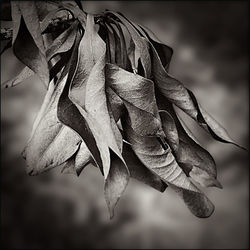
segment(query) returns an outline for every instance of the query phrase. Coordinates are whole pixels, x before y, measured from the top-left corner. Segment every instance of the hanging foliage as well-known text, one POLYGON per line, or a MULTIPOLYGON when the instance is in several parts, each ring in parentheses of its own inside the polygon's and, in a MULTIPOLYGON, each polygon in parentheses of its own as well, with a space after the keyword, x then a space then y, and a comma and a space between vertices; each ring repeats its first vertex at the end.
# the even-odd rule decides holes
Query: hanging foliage
POLYGON ((120 13, 109 11, 96 15, 85 13, 78 2, 62 1, 44 1, 40 2, 24 1, 12 1, 11 6, 13 25, 12 45, 15 56, 26 65, 20 74, 2 84, 3 88, 14 86, 36 73, 48 89, 40 110, 33 125, 31 134, 23 154, 27 162, 27 170, 30 175, 36 175, 55 167, 61 167, 63 173, 74 173, 79 176, 88 163, 98 167, 104 178, 104 195, 112 218, 115 206, 125 190, 131 177, 139 180, 162 192, 169 186, 178 193, 193 214, 199 217, 208 217, 214 212, 214 205, 197 186, 223 188, 218 180, 215 163, 211 155, 195 141, 186 132, 173 107, 177 106, 193 119, 215 139, 222 142, 236 144, 229 136, 223 127, 216 122, 200 105, 192 92, 179 81, 169 74, 168 70, 173 52, 172 48, 164 44, 148 29, 129 20, 120 13), (63 21, 63 25, 58 24, 58 20, 63 21))

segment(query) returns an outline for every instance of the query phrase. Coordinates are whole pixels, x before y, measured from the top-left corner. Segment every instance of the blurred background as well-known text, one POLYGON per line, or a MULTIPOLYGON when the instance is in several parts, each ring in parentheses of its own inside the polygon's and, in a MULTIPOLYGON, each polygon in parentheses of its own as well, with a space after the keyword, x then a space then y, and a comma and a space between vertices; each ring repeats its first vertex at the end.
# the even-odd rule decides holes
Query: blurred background
MULTIPOLYGON (((211 188, 205 191, 216 207, 214 214, 209 219, 200 219, 193 216, 175 193, 168 188, 163 194, 132 179, 125 194, 119 202, 114 219, 110 221, 103 193, 103 178, 97 169, 89 167, 85 169, 79 177, 72 175, 61 175, 59 167, 34 178, 25 173, 25 162, 20 155, 31 130, 33 120, 43 100, 45 89, 38 79, 34 77, 14 88, 1 91, 1 182, 1 229, 2 235, 1 244, 5 248, 143 248, 224 249, 222 248, 240 249, 248 247, 249 221, 249 184, 248 153, 232 145, 219 143, 213 140, 192 121, 186 115, 184 120, 194 132, 199 141, 214 157, 218 167, 218 178, 224 187, 223 190, 211 188)), ((169 72, 174 75, 193 91, 201 105, 218 120, 238 143, 248 148, 249 89, 248 66, 248 1, 164 1, 99 1, 83 1, 85 11, 95 13, 108 9, 121 12, 132 20, 148 27, 165 43, 175 49, 169 72)), ((10 49, 1 56, 1 81, 5 81, 15 75, 22 68, 10 49)), ((8 22, 2 22, 2 27, 12 25, 8 22)))

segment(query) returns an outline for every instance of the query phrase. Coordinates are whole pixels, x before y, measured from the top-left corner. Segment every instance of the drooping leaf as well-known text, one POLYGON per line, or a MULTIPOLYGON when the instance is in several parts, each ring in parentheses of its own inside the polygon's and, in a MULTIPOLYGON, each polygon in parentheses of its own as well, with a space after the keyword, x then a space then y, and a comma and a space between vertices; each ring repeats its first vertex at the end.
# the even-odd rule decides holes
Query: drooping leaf
POLYGON ((142 25, 136 25, 136 28, 143 33, 145 38, 147 38, 152 44, 156 50, 160 59, 162 64, 166 71, 168 70, 169 66, 173 53, 173 49, 165 44, 157 38, 155 34, 150 30, 146 27, 142 25), (146 34, 146 37, 145 36, 146 34))
POLYGON ((107 106, 105 88, 104 68, 105 64, 105 45, 99 36, 95 27, 93 15, 88 15, 87 18, 86 30, 79 46, 79 56, 77 55, 79 62, 74 64, 71 70, 75 72, 68 77, 68 87, 64 89, 64 92, 61 96, 58 107, 58 117, 64 124, 69 126, 78 133, 79 133, 91 152, 91 150, 95 153, 100 153, 98 162, 94 154, 93 157, 97 164, 102 164, 105 181, 105 196, 112 216, 114 208, 119 198, 126 188, 129 178, 129 173, 116 143, 116 139, 113 133, 111 126, 110 118, 107 106), (89 140, 90 135, 86 134, 86 129, 93 133, 92 141, 89 140), (110 162, 110 154, 114 155, 115 160, 110 162), (117 192, 112 192, 108 189, 117 189, 117 192), (81 50, 85 52, 83 56, 81 50), (78 93, 77 97, 74 93, 78 93), (117 179, 113 177, 117 175, 117 179), (95 149, 92 149, 94 145, 95 149))
POLYGON ((167 99, 180 108, 191 117, 199 123, 199 125, 205 129, 217 140, 234 144, 238 146, 229 136, 225 129, 201 108, 192 92, 183 86, 184 85, 168 74, 164 68, 155 49, 151 43, 152 61, 152 70, 155 82, 157 86, 160 91, 167 99))
POLYGON ((112 151, 110 151, 111 159, 111 164, 109 173, 108 177, 105 181, 104 192, 105 198, 109 209, 110 217, 111 218, 113 218, 114 214, 114 209, 120 198, 124 192, 128 184, 129 180, 129 170, 128 170, 126 165, 124 162, 123 158, 122 158, 112 151))
POLYGON ((78 145, 81 141, 81 138, 73 131, 69 128, 65 126, 58 120, 57 115, 57 105, 60 94, 64 85, 66 81, 66 77, 60 81, 55 90, 52 82, 50 83, 49 88, 46 95, 42 106, 33 125, 33 127, 30 138, 27 145, 25 149, 24 155, 27 161, 28 166, 27 171, 32 175, 36 175, 52 168, 58 166, 62 164, 66 161, 77 151, 78 145))
POLYGON ((130 172, 132 178, 136 179, 148 185, 161 192, 164 192, 167 187, 167 183, 166 185, 157 175, 152 172, 146 167, 145 167, 135 154, 128 143, 124 143, 123 150, 123 156, 126 162, 130 172))
POLYGON ((136 64, 136 57, 135 53, 136 53, 135 49, 135 45, 132 39, 130 39, 129 45, 127 53, 129 60, 130 63, 132 68, 133 73, 137 74, 138 72, 138 66, 136 64))
POLYGON ((167 139, 176 157, 178 164, 183 168, 184 172, 190 176, 194 180, 204 187, 214 186, 222 188, 221 184, 217 181, 217 175, 216 166, 213 157, 203 148, 190 137, 185 130, 179 120, 177 115, 174 110, 171 103, 164 101, 163 96, 158 96, 158 106, 169 111, 168 118, 169 122, 165 123, 163 119, 162 122, 167 139), (178 148, 173 146, 178 143, 178 148), (171 129, 174 125, 175 129, 171 129), (169 134, 169 130, 171 131, 169 134))
MULTIPOLYGON (((76 29, 77 23, 74 23, 74 24, 64 32, 58 37, 54 41, 50 47, 46 50, 47 60, 48 61, 53 57, 59 54, 62 54, 68 51, 72 48, 75 38, 76 33, 76 29)), ((26 66, 17 76, 11 79, 6 81, 1 84, 1 88, 6 88, 15 86, 25 80, 34 75, 34 73, 30 68, 26 66)), ((50 69, 50 79, 51 81, 54 77, 64 65, 65 61, 65 59, 61 59, 63 60, 59 60, 57 66, 52 67, 52 69, 50 69)), ((63 57, 67 56, 66 54, 65 56, 61 56, 63 57)))
POLYGON ((87 165, 91 163, 94 164, 94 162, 89 151, 89 150, 86 145, 84 141, 83 141, 80 146, 79 150, 76 155, 75 160, 75 167, 74 165, 77 175, 79 176, 82 171, 87 165))
POLYGON ((109 87, 106 90, 107 97, 110 104, 110 108, 112 113, 115 120, 115 122, 117 122, 125 111, 125 107, 123 102, 121 98, 109 87))
POLYGON ((140 35, 130 22, 123 16, 117 13, 110 11, 107 12, 107 13, 112 15, 119 19, 124 25, 127 29, 131 36, 131 38, 133 41, 135 45, 135 66, 138 71, 138 61, 140 57, 144 71, 144 76, 147 78, 149 78, 151 74, 151 60, 148 51, 149 51, 149 47, 148 44, 144 38, 140 36, 140 35))
POLYGON ((115 135, 120 132, 119 131, 115 124, 112 125, 112 121, 108 109, 108 105, 106 97, 105 84, 105 74, 104 69, 106 61, 106 46, 105 44, 98 34, 94 21, 94 17, 88 14, 86 28, 84 35, 79 47, 80 54, 78 67, 77 67, 75 80, 72 82, 71 89, 70 98, 89 114, 95 121, 96 126, 100 128, 100 134, 102 134, 102 138, 110 149, 110 150, 114 155, 114 162, 111 161, 111 167, 107 164, 104 169, 105 185, 105 196, 112 216, 114 208, 121 194, 126 188, 129 178, 129 173, 120 151, 118 144, 122 143, 122 136, 117 143, 118 136, 115 135), (117 192, 112 192, 108 189, 117 189, 117 192), (112 174, 108 174, 111 170, 112 174), (113 177, 117 175, 117 179, 113 177))
POLYGON ((207 196, 202 193, 198 193, 193 191, 187 190, 182 189, 172 185, 169 185, 173 190, 179 194, 191 212, 196 216, 200 218, 206 218, 210 217, 213 213, 215 208, 214 207, 213 203, 209 200, 207 196))
MULTIPOLYGON (((123 152, 122 154, 124 158, 130 172, 131 177, 150 186, 155 189, 161 192, 164 192, 167 186, 161 179, 142 164, 133 151, 128 143, 124 143, 123 148, 123 152)), ((95 165, 91 158, 90 152, 83 141, 81 145, 75 155, 66 162, 62 169, 63 173, 75 173, 79 176, 82 171, 87 165, 91 163, 95 165)))
POLYGON ((64 163, 62 164, 61 173, 64 174, 70 174, 77 175, 76 169, 75 166, 75 160, 76 154, 77 154, 79 150, 79 145, 78 148, 76 152, 64 163))
POLYGON ((166 183, 181 195, 181 196, 193 214, 199 217, 207 217, 211 215, 214 209, 213 205, 203 193, 190 181, 176 161, 174 156, 171 151, 170 148, 164 149, 159 142, 156 137, 152 137, 142 136, 138 135, 127 122, 124 122, 123 125, 125 135, 127 140, 131 145, 135 153, 142 163, 148 168, 156 174, 166 183))
POLYGON ((122 29, 119 22, 118 22, 114 20, 108 20, 112 23, 110 24, 114 24, 118 31, 117 38, 118 42, 116 43, 117 45, 116 49, 117 61, 117 65, 122 68, 125 69, 129 68, 128 67, 128 57, 127 53, 125 37, 122 29), (120 59, 122 61, 119 63, 120 59), (120 43, 119 45, 119 41, 120 39, 120 43))
POLYGON ((107 54, 106 52, 107 57, 107 61, 114 64, 116 63, 115 57, 116 55, 116 43, 113 31, 109 28, 110 26, 105 24, 104 22, 104 26, 106 29, 107 34, 106 39, 106 48, 107 54))
POLYGON ((167 141, 170 147, 174 152, 178 151, 179 145, 179 137, 175 122, 171 115, 165 110, 161 110, 159 111, 162 123, 163 130, 166 136, 167 141))
POLYGON ((71 85, 75 80, 75 75, 78 63, 78 48, 81 38, 80 32, 78 32, 76 38, 70 62, 68 64, 68 72, 67 80, 61 95, 58 102, 57 115, 58 119, 65 125, 71 128, 80 135, 86 144, 90 151, 93 156, 93 158, 100 169, 106 173, 106 169, 110 165, 109 152, 106 143, 102 140, 99 128, 97 129, 95 122, 87 112, 78 105, 70 100, 69 96, 69 92, 71 85))
POLYGON ((74 43, 77 30, 77 27, 78 23, 76 22, 74 22, 71 26, 55 39, 51 45, 50 45, 46 51, 46 56, 48 61, 53 57, 58 54, 63 53, 70 50, 72 47, 74 43))
POLYGON ((115 65, 110 64, 106 64, 106 78, 107 84, 123 101, 125 106, 128 111, 129 116, 131 120, 133 129, 139 134, 144 135, 163 135, 163 133, 156 103, 154 91, 154 85, 152 81, 135 74, 129 72, 122 69, 115 65))
POLYGON ((45 49, 43 39, 41 33, 40 25, 36 7, 35 2, 31 1, 22 1, 17 3, 13 1, 12 7, 12 11, 13 19, 15 19, 13 37, 13 51, 17 58, 35 72, 44 83, 48 86, 49 78, 49 73, 48 66, 45 54, 45 49))
POLYGON ((115 44, 114 50, 115 54, 114 52, 115 57, 114 55, 115 59, 114 62, 110 62, 113 63, 114 63, 120 67, 123 67, 123 60, 124 52, 123 52, 121 47, 122 45, 119 35, 117 32, 115 27, 113 27, 110 23, 108 26, 112 31, 114 39, 114 46, 115 44))

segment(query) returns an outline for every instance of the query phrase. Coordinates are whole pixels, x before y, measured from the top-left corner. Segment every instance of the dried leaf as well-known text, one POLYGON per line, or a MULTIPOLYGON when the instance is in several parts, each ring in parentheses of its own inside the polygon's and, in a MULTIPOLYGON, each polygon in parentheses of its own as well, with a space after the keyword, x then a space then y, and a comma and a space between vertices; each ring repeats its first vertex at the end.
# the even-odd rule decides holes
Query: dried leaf
POLYGON ((123 102, 121 98, 109 87, 106 90, 107 97, 108 101, 110 104, 110 108, 115 121, 116 122, 118 121, 125 112, 125 107, 123 102))
POLYGON ((130 41, 127 53, 129 60, 130 63, 132 68, 133 73, 137 74, 138 72, 138 66, 136 64, 136 58, 135 60, 136 56, 135 53, 136 53, 135 49, 135 45, 132 39, 130 39, 130 41))
POLYGON ((65 126, 60 122, 57 117, 57 103, 63 87, 66 81, 66 77, 61 80, 55 90, 52 82, 50 84, 42 106, 33 125, 31 136, 25 149, 24 155, 26 158, 28 166, 27 170, 30 175, 36 175, 41 173, 52 168, 60 165, 69 159, 76 151, 81 140, 79 136, 73 131, 69 128, 65 126))
POLYGON ((68 125, 81 135, 88 147, 88 143, 84 137, 80 122, 76 125, 70 120, 68 116, 73 118, 71 119, 86 120, 96 140, 98 149, 100 150, 103 165, 103 169, 105 180, 105 197, 112 217, 114 208, 119 198, 126 188, 129 178, 129 173, 116 142, 117 138, 113 132, 109 113, 106 99, 104 69, 106 48, 105 44, 99 36, 95 27, 94 18, 93 16, 88 14, 86 28, 84 35, 79 47, 79 63, 74 70, 76 71, 71 82, 71 91, 70 96, 71 100, 68 98, 66 90, 59 103, 67 109, 67 113, 63 113, 63 118, 60 113, 59 115, 64 124, 68 125), (84 118, 78 116, 77 111, 74 106, 78 109, 80 113, 84 118), (113 154, 114 160, 110 163, 110 154, 113 154), (108 189, 116 189, 116 193, 108 189), (73 112, 75 113, 75 117, 71 117, 73 112), (66 106, 65 102, 69 103, 66 106), (84 52, 82 56, 81 51, 84 52), (68 108, 70 104, 70 109, 68 108), (71 110, 71 113, 68 113, 71 110))
POLYGON ((163 133, 156 103, 154 91, 154 83, 150 80, 124 70, 115 65, 110 64, 106 64, 106 80, 108 85, 122 100, 128 112, 129 116, 131 120, 133 129, 139 134, 144 135, 163 135, 163 133))
MULTIPOLYGON (((76 72, 76 76, 71 89, 70 98, 76 103, 86 110, 88 114, 90 114, 102 128, 103 134, 109 147, 119 156, 122 153, 118 150, 116 139, 112 130, 109 112, 108 111, 105 88, 105 78, 104 73, 106 48, 105 44, 101 38, 100 38, 94 25, 94 20, 93 16, 88 15, 87 19, 87 23, 85 33, 82 40, 80 44, 79 53, 80 53, 79 62, 76 72), (77 93, 77 96, 74 94, 77 93)), ((107 173, 108 175, 108 168, 107 173)))
POLYGON ((122 68, 125 69, 129 68, 128 67, 128 57, 127 53, 125 37, 123 33, 123 31, 120 25, 121 24, 114 20, 112 20, 111 23, 113 23, 117 29, 119 34, 117 37, 118 42, 116 42, 117 46, 116 49, 117 61, 117 65, 122 68), (120 40, 120 44, 119 42, 120 40), (120 61, 121 59, 121 63, 120 61))
POLYGON ((175 153, 176 159, 179 165, 183 168, 184 172, 190 176, 194 180, 202 186, 205 187, 214 186, 222 188, 221 184, 218 182, 217 177, 216 165, 212 156, 189 136, 183 127, 176 114, 173 108, 171 103, 163 102, 164 98, 162 96, 158 96, 159 106, 169 111, 168 115, 170 116, 170 123, 166 123, 162 119, 163 127, 165 123, 166 124, 164 131, 166 135, 167 140, 171 142, 170 146, 179 141, 178 147, 171 147, 175 153), (175 129, 172 130, 170 129, 173 133, 166 132, 166 126, 168 131, 173 125, 174 122, 175 129))
POLYGON ((78 22, 74 22, 71 26, 55 39, 51 45, 50 45, 46 51, 46 56, 48 61, 52 59, 51 58, 61 53, 63 53, 70 50, 72 47, 74 43, 76 35, 78 22))
POLYGON ((119 19, 124 25, 127 29, 130 34, 133 41, 135 45, 135 67, 137 70, 138 72, 138 61, 140 57, 141 61, 144 71, 144 76, 147 78, 149 78, 151 74, 151 61, 149 53, 149 49, 147 41, 142 37, 140 35, 130 22, 123 16, 120 14, 110 11, 107 12, 107 13, 112 15, 119 19))
POLYGON ((109 27, 111 26, 107 25, 104 22, 104 27, 106 28, 107 32, 106 40, 107 56, 107 61, 111 63, 114 63, 115 65, 116 61, 115 59, 116 53, 116 43, 113 31, 111 31, 109 27))
POLYGON ((41 32, 39 20, 36 7, 35 2, 31 1, 21 1, 23 2, 14 3, 12 7, 13 7, 12 16, 13 14, 13 19, 18 20, 19 24, 14 25, 14 29, 18 28, 20 29, 14 31, 13 42, 13 51, 17 58, 34 71, 45 84, 48 85, 49 79, 49 73, 48 66, 45 54, 45 49, 41 32))
POLYGON ((62 174, 70 174, 77 175, 76 169, 75 166, 75 156, 79 150, 79 148, 66 162, 62 164, 62 168, 61 171, 62 174))
MULTIPOLYGON (((47 60, 48 61, 56 55, 64 53, 68 51, 72 48, 75 39, 76 31, 76 27, 77 23, 74 23, 74 24, 54 40, 53 44, 46 50, 47 60)), ((33 75, 34 75, 34 73, 30 68, 26 66, 17 76, 11 79, 6 81, 1 84, 1 88, 6 88, 15 86, 33 75)), ((54 77, 60 70, 64 65, 65 61, 65 59, 64 59, 50 70, 50 79, 51 81, 54 77)))
MULTIPOLYGON (((122 154, 124 158, 130 172, 131 177, 148 185, 157 190, 161 192, 164 192, 167 186, 168 185, 163 182, 162 182, 160 178, 143 165, 133 151, 128 143, 124 143, 123 152, 122 154)), ((90 152, 89 151, 84 142, 82 142, 80 147, 78 151, 76 152, 74 156, 74 160, 70 159, 68 163, 63 166, 63 171, 66 171, 68 173, 74 173, 76 170, 78 177, 82 171, 87 165, 91 163, 94 164, 91 158, 90 152)))
POLYGON ((151 43, 152 61, 152 70, 154 77, 155 82, 157 86, 160 91, 167 99, 180 108, 191 117, 198 122, 200 126, 204 128, 217 140, 234 144, 238 146, 229 136, 224 128, 218 123, 201 108, 198 103, 193 93, 189 90, 184 87, 182 83, 177 80, 169 75, 164 68, 155 49, 151 43))
POLYGON ((181 195, 185 202, 188 206, 192 213, 199 217, 207 217, 211 215, 214 209, 213 205, 208 199, 189 179, 178 165, 172 153, 170 149, 171 148, 163 149, 156 137, 152 137, 142 136, 138 135, 127 122, 123 123, 124 132, 126 136, 126 140, 130 143, 135 153, 142 163, 148 168, 160 177, 163 181, 169 185, 181 195))
POLYGON ((70 87, 75 80, 74 76, 77 68, 78 60, 78 48, 81 38, 81 36, 78 31, 73 51, 72 54, 71 59, 68 65, 68 73, 67 80, 61 95, 58 102, 57 115, 59 120, 65 125, 71 128, 80 135, 85 142, 98 166, 103 172, 103 166, 109 165, 109 152, 105 142, 102 141, 100 131, 96 127, 94 119, 92 119, 90 115, 78 105, 72 102, 68 96, 70 87))
POLYGON ((159 111, 162 123, 163 130, 166 136, 167 141, 171 149, 175 152, 178 150, 179 144, 179 139, 178 132, 176 126, 175 121, 171 115, 165 110, 161 110, 159 111))
POLYGON ((79 150, 76 155, 75 160, 75 167, 74 165, 77 175, 79 176, 83 169, 90 163, 94 164, 94 161, 93 161, 89 150, 84 141, 83 140, 80 146, 79 150))
POLYGON ((199 193, 191 191, 178 188, 174 186, 170 185, 171 188, 179 194, 187 206, 194 215, 200 218, 207 218, 211 216, 214 211, 214 206, 213 204, 203 193, 199 193))
POLYGON ((161 192, 164 192, 168 185, 161 181, 161 179, 155 174, 145 167, 135 154, 128 143, 124 143, 123 150, 123 156, 126 162, 130 172, 132 178, 136 179, 146 184, 161 192))
POLYGON ((166 45, 156 37, 156 35, 150 30, 146 27, 142 25, 137 25, 136 28, 137 28, 146 35, 146 37, 152 44, 156 50, 160 59, 162 64, 166 71, 168 70, 169 66, 173 53, 173 49, 170 47, 166 45))

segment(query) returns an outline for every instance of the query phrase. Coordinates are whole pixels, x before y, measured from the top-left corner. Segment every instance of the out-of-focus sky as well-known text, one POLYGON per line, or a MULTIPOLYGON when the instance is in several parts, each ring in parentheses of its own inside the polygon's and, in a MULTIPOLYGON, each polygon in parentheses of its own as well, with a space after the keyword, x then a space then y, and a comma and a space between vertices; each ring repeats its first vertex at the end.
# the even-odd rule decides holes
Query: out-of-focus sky
MULTIPOLYGON (((136 181, 131 181, 127 190, 116 209, 116 217, 110 222, 103 194, 103 179, 96 168, 86 168, 80 177, 60 174, 59 168, 35 177, 28 176, 25 171, 25 161, 21 158, 20 153, 29 135, 34 117, 42 102, 45 90, 37 78, 32 78, 21 85, 1 92, 1 140, 2 156, 1 163, 2 173, 1 218, 2 240, 3 247, 14 248, 195 248, 205 249, 226 248, 240 249, 248 247, 249 220, 248 216, 249 200, 249 184, 248 153, 228 144, 223 144, 213 140, 185 115, 184 120, 195 133, 199 141, 214 156, 218 170, 218 178, 224 187, 223 190, 212 188, 204 190, 216 207, 214 214, 209 219, 200 219, 193 216, 175 193, 168 189, 162 194, 136 181)), ((239 144, 248 147, 249 108, 248 83, 248 1, 242 1, 159 1, 82 1, 85 11, 97 13, 108 9, 121 12, 129 18, 148 27, 164 42, 174 48, 174 55, 169 71, 194 92, 202 106, 216 118, 239 144)), ((20 66, 10 49, 1 58, 1 82, 16 74, 20 66)))

